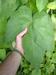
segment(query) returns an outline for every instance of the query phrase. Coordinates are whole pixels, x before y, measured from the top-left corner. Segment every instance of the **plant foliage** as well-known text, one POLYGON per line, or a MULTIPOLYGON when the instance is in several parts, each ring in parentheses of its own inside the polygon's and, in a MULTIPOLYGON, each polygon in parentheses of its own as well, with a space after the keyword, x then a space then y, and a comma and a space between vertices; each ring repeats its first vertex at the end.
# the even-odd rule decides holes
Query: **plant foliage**
POLYGON ((55 46, 56 36, 56 27, 55 29, 56 23, 56 11, 55 13, 56 9, 56 0, 0 0, 0 54, 1 52, 0 57, 0 59, 3 60, 4 58, 5 56, 6 58, 6 50, 7 48, 11 48, 13 40, 14 42, 15 40, 15 39, 18 33, 19 33, 24 30, 25 27, 28 27, 28 33, 24 36, 23 41, 23 45, 25 53, 25 57, 31 64, 34 68, 33 73, 32 71, 32 75, 52 75, 50 74, 54 71, 55 67, 54 68, 55 64, 53 63, 56 63, 56 53, 54 55, 53 52, 54 51, 56 52, 55 50, 56 50, 55 46), (50 62, 50 58, 48 57, 52 57, 52 59, 50 62), (42 66, 43 67, 44 64, 44 70, 43 70, 42 66), (47 62, 45 63, 46 60, 47 62), (47 60, 46 59, 47 57, 47 60))

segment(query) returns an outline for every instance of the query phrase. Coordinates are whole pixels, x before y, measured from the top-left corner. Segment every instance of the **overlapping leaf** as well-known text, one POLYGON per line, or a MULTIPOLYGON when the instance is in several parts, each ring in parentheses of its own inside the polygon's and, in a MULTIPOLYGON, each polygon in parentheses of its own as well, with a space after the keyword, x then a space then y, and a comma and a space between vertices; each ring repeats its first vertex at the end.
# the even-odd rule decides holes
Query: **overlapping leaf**
POLYGON ((35 68, 39 69, 40 67, 41 62, 43 61, 43 57, 46 50, 51 50, 49 51, 53 50, 54 46, 54 42, 53 33, 53 26, 50 18, 47 14, 43 12, 43 13, 38 14, 38 13, 35 14, 33 20, 33 26, 32 24, 29 28, 28 34, 24 37, 23 42, 24 47, 25 51, 25 55, 26 59, 27 59, 31 62, 34 67, 35 65, 35 68))
POLYGON ((18 11, 15 12, 8 22, 7 27, 6 33, 5 36, 5 42, 10 43, 14 40, 15 40, 16 35, 23 30, 26 26, 30 25, 30 24, 32 21, 32 15, 31 11, 28 7, 24 6, 21 6, 18 11))

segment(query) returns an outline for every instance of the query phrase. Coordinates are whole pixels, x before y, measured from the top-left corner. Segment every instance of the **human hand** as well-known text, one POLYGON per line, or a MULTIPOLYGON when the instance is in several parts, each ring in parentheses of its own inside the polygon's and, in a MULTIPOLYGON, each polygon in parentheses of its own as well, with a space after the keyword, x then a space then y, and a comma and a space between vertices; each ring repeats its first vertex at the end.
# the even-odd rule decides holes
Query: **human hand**
POLYGON ((26 27, 25 30, 21 32, 21 33, 17 35, 16 40, 16 49, 17 49, 23 54, 24 54, 24 50, 22 44, 22 39, 25 34, 26 34, 28 29, 26 27))

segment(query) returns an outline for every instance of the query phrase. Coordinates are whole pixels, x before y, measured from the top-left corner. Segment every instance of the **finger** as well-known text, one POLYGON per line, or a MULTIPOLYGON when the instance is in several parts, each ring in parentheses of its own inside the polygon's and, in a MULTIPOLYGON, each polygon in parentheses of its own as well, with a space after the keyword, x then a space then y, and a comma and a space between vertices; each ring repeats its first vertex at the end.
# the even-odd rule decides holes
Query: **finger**
POLYGON ((28 29, 26 27, 23 32, 22 30, 22 32, 18 35, 21 37, 22 37, 27 33, 28 29))

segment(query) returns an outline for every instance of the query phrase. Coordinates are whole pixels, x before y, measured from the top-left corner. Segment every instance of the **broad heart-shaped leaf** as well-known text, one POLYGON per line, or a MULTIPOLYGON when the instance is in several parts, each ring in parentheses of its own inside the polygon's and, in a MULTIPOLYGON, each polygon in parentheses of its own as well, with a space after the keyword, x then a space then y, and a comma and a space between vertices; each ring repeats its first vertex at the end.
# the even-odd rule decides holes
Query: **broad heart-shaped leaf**
POLYGON ((30 25, 30 24, 32 21, 32 13, 30 9, 31 8, 29 8, 25 6, 21 6, 13 15, 10 19, 7 24, 7 27, 5 37, 5 42, 12 44, 10 43, 14 40, 15 40, 17 34, 19 34, 26 26, 30 25))
POLYGON ((48 2, 48 0, 36 0, 36 5, 39 11, 41 12, 46 6, 48 2))
POLYGON ((54 35, 53 30, 53 25, 51 20, 48 14, 47 14, 43 12, 39 14, 37 13, 35 14, 33 18, 33 25, 29 26, 28 31, 28 33, 24 36, 23 41, 23 45, 25 53, 25 58, 29 60, 27 61, 31 61, 30 62, 35 68, 39 69, 41 64, 42 63, 44 54, 46 50, 51 51, 53 50, 54 46, 54 40, 53 35, 54 37, 53 33, 54 35))

